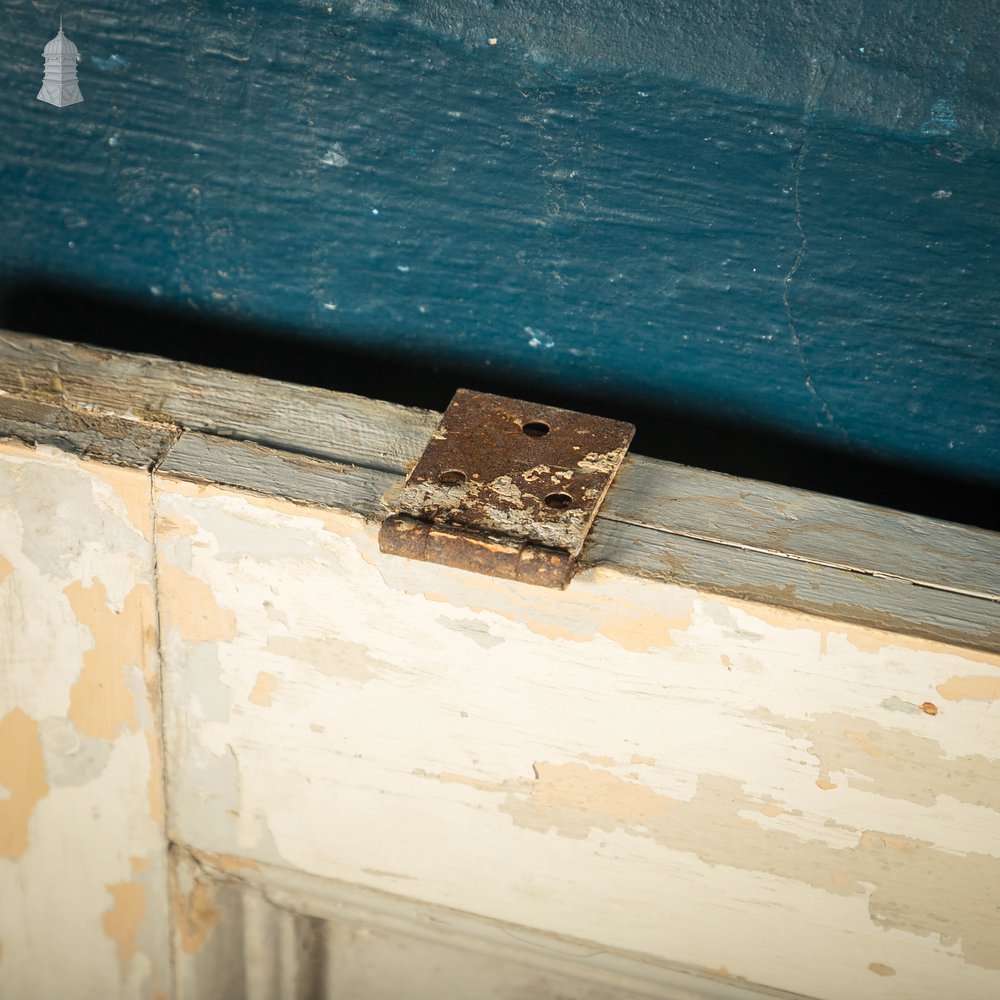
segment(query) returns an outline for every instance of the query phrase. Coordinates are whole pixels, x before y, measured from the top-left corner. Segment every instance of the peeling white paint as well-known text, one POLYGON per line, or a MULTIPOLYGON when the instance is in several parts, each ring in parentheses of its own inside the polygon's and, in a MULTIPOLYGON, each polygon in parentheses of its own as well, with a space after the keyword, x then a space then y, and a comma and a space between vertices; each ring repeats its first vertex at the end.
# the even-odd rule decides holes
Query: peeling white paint
POLYGON ((0 721, 20 718, 37 737, 36 749, 27 743, 12 756, 18 775, 39 764, 43 775, 42 793, 25 818, 23 850, 9 840, 19 816, 16 796, 27 792, 20 784, 0 807, 0 993, 9 997, 99 996, 103 998, 146 998, 169 988, 165 894, 166 849, 162 811, 154 622, 131 615, 129 595, 153 591, 148 474, 85 463, 54 450, 0 442, 0 556, 12 568, 0 591, 0 721), (138 651, 136 663, 119 664, 108 644, 138 651), (105 719, 113 738, 89 737, 79 726, 102 728, 105 719), (79 686, 90 669, 95 684, 79 686), (73 605, 74 593, 94 602, 73 605), (134 721, 118 727, 123 713, 134 721))
POLYGON ((177 832, 186 842, 339 880, 391 888, 416 898, 668 960, 739 970, 740 976, 810 995, 868 995, 874 963, 897 971, 877 979, 886 996, 936 996, 960 975, 966 997, 992 997, 1000 981, 987 930, 962 923, 964 888, 945 906, 925 895, 921 872, 949 868, 951 884, 978 885, 996 870, 1000 809, 948 790, 950 760, 988 793, 1000 755, 1000 731, 969 723, 991 709, 985 702, 956 701, 934 716, 919 709, 948 678, 982 672, 982 655, 703 594, 602 569, 584 573, 563 593, 380 555, 373 526, 354 516, 165 480, 159 482, 157 515, 197 526, 190 546, 163 538, 159 565, 180 559, 186 573, 202 580, 236 624, 214 641, 215 675, 191 667, 195 644, 170 640, 164 669, 182 700, 168 707, 179 733, 201 684, 222 685, 241 712, 193 727, 194 740, 176 743, 172 790, 177 832), (898 794, 878 782, 923 760, 931 793, 898 794), (776 938, 814 942, 776 957, 768 943, 776 938), (261 673, 277 679, 268 698, 250 698, 261 673), (257 531, 276 540, 248 556, 243 542, 257 531), (876 849, 901 873, 878 877, 876 849), (871 757, 863 740, 881 740, 884 757, 871 757), (900 713, 894 700, 918 706, 916 713, 900 713), (874 881, 872 903, 859 887, 874 881))

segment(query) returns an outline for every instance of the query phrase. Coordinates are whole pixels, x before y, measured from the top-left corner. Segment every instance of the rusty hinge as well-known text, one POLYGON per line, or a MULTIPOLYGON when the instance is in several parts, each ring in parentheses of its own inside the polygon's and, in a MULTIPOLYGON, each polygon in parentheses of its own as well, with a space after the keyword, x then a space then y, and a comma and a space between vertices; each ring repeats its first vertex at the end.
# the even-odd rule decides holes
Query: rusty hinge
POLYGON ((591 524, 635 433, 632 424, 460 388, 452 400, 432 438, 403 486, 385 499, 394 512, 382 524, 378 541, 383 552, 444 564, 489 575, 557 588, 566 587, 591 524))

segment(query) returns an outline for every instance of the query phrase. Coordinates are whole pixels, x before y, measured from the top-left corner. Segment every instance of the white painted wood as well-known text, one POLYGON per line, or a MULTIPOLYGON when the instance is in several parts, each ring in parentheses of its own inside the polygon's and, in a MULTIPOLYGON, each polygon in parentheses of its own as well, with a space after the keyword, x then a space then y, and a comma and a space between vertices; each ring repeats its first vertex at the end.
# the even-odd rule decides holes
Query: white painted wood
POLYGON ((997 794, 999 657, 710 595, 601 568, 587 571, 562 593, 381 556, 374 526, 357 516, 179 480, 161 472, 155 476, 172 838, 205 850, 361 885, 669 962, 727 970, 750 981, 814 997, 936 997, 958 988, 964 998, 994 997, 1000 987, 1000 915, 992 888, 1000 888, 1000 799, 997 794))
POLYGON ((0 996, 12 999, 164 997, 169 987, 162 771, 149 475, 141 472, 81 461, 55 450, 0 443, 0 996))
POLYGON ((201 885, 211 925, 202 951, 192 954, 179 949, 183 1000, 213 1000, 222 994, 234 995, 233 983, 247 983, 246 996, 285 1000, 309 997, 330 1000, 433 1000, 445 996, 476 998, 579 998, 583 1000, 739 1000, 790 995, 779 991, 752 988, 720 970, 701 974, 532 930, 410 900, 402 896, 309 876, 297 871, 178 849, 173 856, 188 886, 201 885), (218 956, 207 976, 200 973, 206 951, 218 956), (219 982, 219 969, 228 969, 229 982, 219 982))

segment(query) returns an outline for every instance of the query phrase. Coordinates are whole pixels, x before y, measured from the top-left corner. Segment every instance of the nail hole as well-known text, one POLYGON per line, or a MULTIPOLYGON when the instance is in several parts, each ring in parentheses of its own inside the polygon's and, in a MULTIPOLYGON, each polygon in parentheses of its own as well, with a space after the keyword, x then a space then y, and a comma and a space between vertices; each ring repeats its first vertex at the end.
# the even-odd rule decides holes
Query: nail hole
POLYGON ((542 421, 529 421, 522 425, 522 429, 524 434, 530 437, 540 437, 546 435, 550 430, 549 425, 542 421))
POLYGON ((573 498, 569 494, 562 492, 548 494, 544 500, 545 506, 555 509, 561 510, 569 508, 573 503, 573 498))
POLYGON ((465 473, 459 470, 446 470, 439 475, 439 482, 444 485, 449 486, 453 486, 460 485, 466 481, 467 477, 465 473))

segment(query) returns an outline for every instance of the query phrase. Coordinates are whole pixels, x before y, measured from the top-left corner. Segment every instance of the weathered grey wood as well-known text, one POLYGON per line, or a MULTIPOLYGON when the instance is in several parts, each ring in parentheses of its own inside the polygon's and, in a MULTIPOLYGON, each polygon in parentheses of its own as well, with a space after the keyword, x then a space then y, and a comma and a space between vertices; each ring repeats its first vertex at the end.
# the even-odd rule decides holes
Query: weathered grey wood
POLYGON ((344 465, 290 452, 282 452, 250 442, 215 437, 188 430, 183 434, 158 468, 159 474, 197 482, 221 484, 315 505, 348 509, 368 518, 382 518, 387 512, 380 498, 391 487, 402 482, 402 477, 378 470, 344 465))
MULTIPOLYGON (((585 557, 707 590, 989 650, 1000 646, 1000 535, 863 504, 630 455, 600 513, 585 557)), ((7 432, 52 443, 76 453, 108 454, 119 463, 149 465, 174 428, 186 431, 161 462, 163 474, 233 486, 325 506, 341 506, 369 517, 383 516, 382 494, 400 484, 436 426, 437 414, 353 396, 141 356, 108 353, 73 344, 8 333, 0 337, 0 399, 22 429, 7 432)))
POLYGON ((934 587, 1000 600, 1000 534, 780 485, 749 480, 632 455, 627 458, 602 511, 603 518, 831 566, 896 577, 934 587))
POLYGON ((439 417, 435 414, 345 394, 252 377, 143 355, 118 354, 64 342, 4 332, 0 336, 0 391, 44 402, 203 431, 222 436, 252 440, 280 449, 400 472, 420 454, 439 417))
POLYGON ((613 565, 644 576, 683 584, 723 595, 814 614, 830 619, 992 651, 1000 649, 1000 608, 995 601, 919 585, 906 580, 851 571, 749 549, 728 546, 709 541, 599 518, 581 560, 586 565, 613 565))
POLYGON ((108 414, 69 409, 64 406, 8 395, 0 395, 0 438, 15 438, 27 444, 48 444, 67 452, 121 466, 150 469, 168 451, 178 434, 176 427, 122 419, 108 414))

